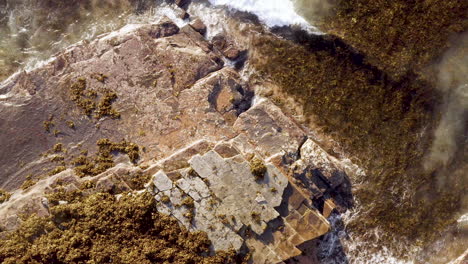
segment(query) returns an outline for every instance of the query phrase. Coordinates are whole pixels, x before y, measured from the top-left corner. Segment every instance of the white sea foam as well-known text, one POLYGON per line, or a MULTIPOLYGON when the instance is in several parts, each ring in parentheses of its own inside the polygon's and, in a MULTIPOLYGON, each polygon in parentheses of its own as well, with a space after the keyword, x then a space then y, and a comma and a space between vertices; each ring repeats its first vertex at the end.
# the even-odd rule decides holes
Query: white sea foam
POLYGON ((270 27, 276 26, 299 25, 310 30, 316 31, 316 29, 309 24, 305 19, 296 13, 294 6, 291 0, 238 0, 234 1, 230 0, 210 0, 208 1, 214 5, 223 5, 235 9, 252 13, 258 16, 261 21, 270 27))

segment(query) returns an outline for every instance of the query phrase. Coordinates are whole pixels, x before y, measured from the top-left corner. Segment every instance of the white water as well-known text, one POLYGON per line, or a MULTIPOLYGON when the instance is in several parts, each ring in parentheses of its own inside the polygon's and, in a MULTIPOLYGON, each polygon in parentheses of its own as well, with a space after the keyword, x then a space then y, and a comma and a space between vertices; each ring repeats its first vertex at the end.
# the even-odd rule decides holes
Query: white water
MULTIPOLYGON (((349 234, 343 229, 342 224, 347 222, 347 220, 353 212, 349 212, 343 215, 335 214, 331 215, 328 219, 333 229, 323 237, 319 245, 319 255, 321 264, 343 264, 347 263, 366 264, 412 264, 413 262, 401 260, 394 256, 393 252, 385 246, 378 250, 379 242, 368 240, 361 237, 354 237, 353 234, 349 234)), ((375 230, 368 233, 373 233, 374 237, 378 237, 380 232, 381 231, 375 230)))
MULTIPOLYGON (((14 6, 4 10, 0 10, 0 21, 8 17, 8 29, 2 30, 0 27, 0 67, 19 69, 31 70, 41 65, 59 51, 82 40, 92 40, 102 33, 114 31, 128 24, 155 23, 163 16, 167 16, 179 26, 183 26, 188 23, 180 18, 180 9, 175 9, 169 5, 163 4, 139 14, 132 13, 123 6, 119 6, 108 12, 104 11, 106 7, 97 7, 92 10, 80 13, 82 17, 63 29, 58 36, 49 37, 41 32, 45 29, 33 23, 28 23, 28 17, 33 18, 37 15, 33 4, 25 1, 24 5, 14 6), (27 35, 27 48, 20 47, 18 43, 27 35), (21 31, 25 34, 17 34, 21 31)), ((269 27, 279 26, 296 25, 315 33, 321 33, 295 12, 292 0, 209 0, 209 2, 218 8, 207 7, 203 5, 193 4, 192 6, 204 7, 202 11, 198 8, 197 13, 207 25, 209 29, 208 39, 223 29, 223 18, 218 13, 224 13, 223 7, 227 7, 231 10, 238 10, 248 12, 257 15, 260 21, 269 27)))
POLYGON ((296 13, 292 0, 234 0, 210 0, 208 1, 214 5, 224 5, 230 8, 251 13, 257 15, 259 19, 269 27, 280 26, 297 25, 307 29, 311 29, 313 31, 319 31, 312 26, 302 17, 296 13))

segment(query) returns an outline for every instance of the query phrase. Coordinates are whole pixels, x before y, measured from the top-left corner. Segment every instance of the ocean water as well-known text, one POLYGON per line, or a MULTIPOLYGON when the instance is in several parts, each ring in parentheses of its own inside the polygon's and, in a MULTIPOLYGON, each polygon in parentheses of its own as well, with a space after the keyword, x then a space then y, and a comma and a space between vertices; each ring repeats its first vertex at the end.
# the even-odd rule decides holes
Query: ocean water
MULTIPOLYGON (((150 0, 92 0, 78 1, 74 4, 43 4, 55 1, 13 0, 0 0, 0 80, 4 79, 15 72, 22 69, 32 69, 64 48, 84 40, 91 40, 104 33, 116 30, 127 24, 142 23, 154 23, 163 17, 167 16, 177 22, 180 27, 185 22, 179 18, 180 14, 169 5, 162 1, 150 0)), ((212 5, 228 9, 250 12, 258 16, 261 22, 270 27, 292 25, 296 25, 313 32, 320 32, 297 13, 291 0, 240 0, 236 1, 224 0, 208 0, 212 5)), ((218 26, 218 21, 212 21, 211 25, 218 26)), ((213 11, 205 7, 207 13, 213 11)))
POLYGON ((208 1, 214 5, 221 6, 226 6, 233 9, 249 12, 257 15, 260 20, 270 27, 277 26, 298 25, 307 28, 311 26, 305 19, 296 12, 294 4, 291 0, 239 0, 235 1, 229 0, 210 0, 208 1))

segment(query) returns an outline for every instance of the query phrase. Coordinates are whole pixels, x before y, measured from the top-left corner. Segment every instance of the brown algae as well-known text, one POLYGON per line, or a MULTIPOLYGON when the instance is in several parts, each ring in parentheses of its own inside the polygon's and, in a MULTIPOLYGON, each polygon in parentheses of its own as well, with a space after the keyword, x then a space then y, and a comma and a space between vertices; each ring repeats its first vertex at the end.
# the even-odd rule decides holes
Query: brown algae
POLYGON ((98 193, 85 197, 76 192, 65 195, 62 191, 62 195, 49 196, 51 216, 43 218, 33 215, 21 224, 19 229, 9 234, 0 244, 0 262, 5 264, 20 263, 164 263, 198 263, 215 264, 236 263, 236 253, 219 251, 214 254, 210 253, 210 241, 205 232, 190 232, 173 217, 157 212, 154 197, 147 193, 137 195, 125 194, 119 199, 107 193, 98 193), (65 204, 58 204, 58 200, 69 202, 65 204))

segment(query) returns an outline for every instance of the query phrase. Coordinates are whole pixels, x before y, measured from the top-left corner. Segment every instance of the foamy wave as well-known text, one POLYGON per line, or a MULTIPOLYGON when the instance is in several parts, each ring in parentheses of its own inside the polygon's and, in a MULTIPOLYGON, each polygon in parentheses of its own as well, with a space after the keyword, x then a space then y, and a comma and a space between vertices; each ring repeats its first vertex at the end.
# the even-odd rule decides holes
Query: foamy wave
POLYGON ((210 0, 208 1, 214 5, 224 5, 231 8, 252 13, 258 16, 261 21, 270 27, 276 26, 299 25, 307 29, 311 29, 313 31, 318 31, 315 27, 311 26, 305 19, 296 13, 292 1, 288 0, 239 0, 235 1, 229 0, 210 0))

